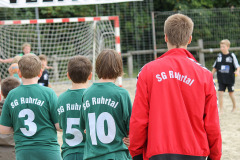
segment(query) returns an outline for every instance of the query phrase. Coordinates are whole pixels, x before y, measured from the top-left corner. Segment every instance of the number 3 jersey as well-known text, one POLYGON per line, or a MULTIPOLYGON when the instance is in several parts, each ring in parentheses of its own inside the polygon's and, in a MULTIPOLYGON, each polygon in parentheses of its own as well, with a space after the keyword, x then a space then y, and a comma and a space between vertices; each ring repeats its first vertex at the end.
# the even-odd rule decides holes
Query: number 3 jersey
POLYGON ((84 159, 94 159, 99 160, 112 159, 114 160, 131 159, 128 149, 124 143, 122 139, 128 136, 129 126, 129 122, 131 114, 132 104, 128 93, 125 89, 121 88, 110 82, 104 83, 95 83, 84 92, 83 97, 83 107, 81 110, 82 116, 80 120, 80 128, 86 128, 86 139, 84 151, 84 159))
POLYGON ((83 130, 81 131, 79 130, 80 118, 80 111, 82 108, 82 95, 85 89, 81 89, 71 90, 70 89, 65 92, 59 96, 58 101, 58 107, 57 111, 59 115, 59 123, 60 127, 63 131, 63 144, 61 148, 62 150, 62 156, 63 158, 69 154, 76 153, 84 153, 84 148, 85 134, 83 130))
POLYGON ((12 127, 14 130, 14 139, 16 144, 15 148, 16 152, 23 149, 42 149, 56 151, 60 151, 59 145, 57 141, 57 135, 54 123, 58 123, 57 113, 56 111, 57 97, 55 93, 52 89, 38 85, 39 84, 33 84, 31 85, 22 85, 10 91, 5 101, 3 108, 1 119, 1 124, 5 126, 12 127))

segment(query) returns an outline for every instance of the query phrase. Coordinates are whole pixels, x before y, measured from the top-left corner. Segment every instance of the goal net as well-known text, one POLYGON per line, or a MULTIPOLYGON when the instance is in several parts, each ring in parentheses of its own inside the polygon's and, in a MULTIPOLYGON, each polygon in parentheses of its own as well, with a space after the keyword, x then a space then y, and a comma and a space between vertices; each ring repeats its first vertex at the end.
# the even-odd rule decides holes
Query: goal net
MULTIPOLYGON (((120 46, 120 41, 119 20, 117 16, 108 16, 106 17, 96 17, 74 18, 43 19, 33 20, 22 20, 0 21, 0 58, 5 59, 12 58, 22 52, 22 44, 26 42, 31 43, 31 51, 37 55, 43 54, 48 57, 48 66, 52 66, 53 68, 48 70, 49 72, 49 78, 51 83, 64 83, 69 82, 66 75, 67 71, 67 65, 68 61, 72 56, 81 55, 88 57, 93 63, 93 73, 95 73, 95 60, 98 54, 105 48, 115 49, 120 54, 121 51, 120 46)), ((8 70, 9 64, 0 63, 1 79, 9 76, 8 70)), ((93 80, 96 78, 93 75, 93 80)))

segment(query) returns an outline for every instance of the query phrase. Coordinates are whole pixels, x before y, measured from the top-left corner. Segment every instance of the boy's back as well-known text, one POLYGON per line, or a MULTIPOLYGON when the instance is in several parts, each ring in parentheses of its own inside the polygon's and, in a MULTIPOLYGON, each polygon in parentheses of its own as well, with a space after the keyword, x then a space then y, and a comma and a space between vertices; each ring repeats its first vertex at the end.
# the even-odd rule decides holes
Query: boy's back
POLYGON ((81 131, 79 129, 80 117, 79 119, 81 108, 82 110, 82 98, 81 100, 82 95, 85 90, 86 89, 80 89, 70 90, 70 89, 65 92, 59 96, 58 103, 59 124, 61 129, 63 130, 63 143, 61 148, 62 150, 62 155, 63 159, 68 155, 72 153, 78 153, 83 154, 84 152, 84 143, 81 142, 85 141, 85 134, 81 131))
POLYGON ((53 90, 45 87, 40 86, 37 84, 30 85, 22 85, 11 91, 8 96, 4 104, 3 112, 2 119, 1 123, 6 126, 13 127, 14 129, 14 139, 16 143, 16 152, 17 152, 23 149, 37 149, 54 150, 59 151, 59 146, 57 140, 56 129, 54 125, 57 121, 57 112, 54 110, 56 109, 57 97, 53 90))
POLYGON ((83 118, 85 122, 81 121, 81 127, 86 127, 86 143, 84 151, 84 159, 113 159, 113 160, 130 158, 130 156, 127 148, 121 139, 128 136, 129 126, 129 121, 131 113, 131 103, 128 92, 124 89, 117 86, 113 83, 109 82, 103 83, 95 83, 90 87, 86 91, 83 96, 83 107, 82 111, 83 118), (122 154, 124 152, 127 154, 122 154))

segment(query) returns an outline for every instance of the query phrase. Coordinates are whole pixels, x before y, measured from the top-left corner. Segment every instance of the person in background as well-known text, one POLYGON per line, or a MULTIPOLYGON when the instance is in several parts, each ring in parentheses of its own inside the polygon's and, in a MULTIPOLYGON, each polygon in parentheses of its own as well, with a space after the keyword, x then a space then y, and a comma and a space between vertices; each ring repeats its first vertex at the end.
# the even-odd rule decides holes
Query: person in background
POLYGON ((223 112, 223 95, 227 87, 228 89, 229 95, 231 99, 233 106, 232 111, 233 113, 236 109, 236 102, 234 94, 234 90, 235 76, 239 75, 240 67, 237 59, 235 54, 229 52, 230 45, 230 41, 227 39, 225 39, 221 41, 220 44, 221 53, 219 53, 215 62, 213 66, 212 74, 214 75, 215 72, 217 72, 217 78, 219 86, 218 93, 219 97, 219 103, 220 113, 223 112))
POLYGON ((46 70, 47 66, 47 56, 42 54, 43 55, 39 55, 39 59, 41 60, 42 67, 43 73, 42 71, 42 76, 39 78, 38 83, 40 85, 48 87, 52 87, 51 86, 49 82, 49 74, 47 68, 46 70))
POLYGON ((19 67, 18 66, 18 62, 21 58, 21 56, 15 56, 13 59, 12 63, 8 69, 9 75, 15 77, 16 78, 22 83, 21 79, 18 74, 19 67))
MULTIPOLYGON (((22 57, 22 56, 30 53, 31 54, 35 54, 31 52, 31 47, 30 43, 24 43, 22 46, 22 51, 24 51, 16 56, 18 56, 22 57)), ((14 58, 10 58, 6 59, 0 59, 0 62, 3 63, 13 63, 14 58)))

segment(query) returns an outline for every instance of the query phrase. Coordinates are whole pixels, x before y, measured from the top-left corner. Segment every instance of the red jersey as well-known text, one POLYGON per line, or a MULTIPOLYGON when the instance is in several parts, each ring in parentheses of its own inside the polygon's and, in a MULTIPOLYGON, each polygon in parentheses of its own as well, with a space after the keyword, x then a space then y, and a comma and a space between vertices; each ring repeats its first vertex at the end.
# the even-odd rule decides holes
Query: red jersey
POLYGON ((176 48, 170 50, 157 59, 145 65, 142 69, 138 76, 136 94, 133 106, 130 122, 130 145, 129 149, 133 158, 138 159, 142 153, 145 159, 165 159, 162 157, 174 157, 179 160, 188 160, 188 156, 194 159, 206 159, 207 156, 212 160, 220 160, 221 156, 221 150, 222 144, 218 113, 216 92, 211 72, 197 63, 195 59, 190 52, 182 48, 176 48))

